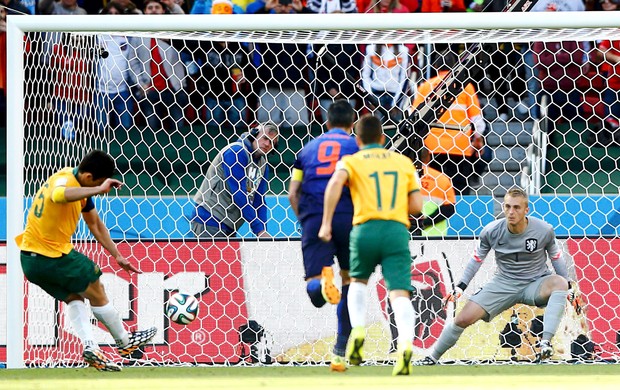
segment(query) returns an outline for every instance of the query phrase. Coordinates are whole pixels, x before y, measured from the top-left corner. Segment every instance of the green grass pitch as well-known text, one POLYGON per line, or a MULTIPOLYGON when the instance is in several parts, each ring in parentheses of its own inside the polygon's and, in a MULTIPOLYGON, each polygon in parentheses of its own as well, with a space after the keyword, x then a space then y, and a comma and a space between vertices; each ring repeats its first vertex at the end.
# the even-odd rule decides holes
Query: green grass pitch
POLYGON ((7 370, 0 370, 0 389, 28 389, 93 390, 97 389, 130 390, 168 389, 241 390, 265 389, 302 390, 350 389, 355 390, 414 389, 448 389, 463 390, 512 389, 527 390, 536 389, 587 390, 620 389, 620 365, 563 365, 548 364, 544 365, 463 366, 414 367, 412 375, 407 377, 391 377, 391 366, 375 366, 353 367, 343 373, 333 373, 323 366, 303 367, 281 366, 251 367, 167 367, 125 368, 121 373, 106 373, 84 368, 62 368, 7 370))

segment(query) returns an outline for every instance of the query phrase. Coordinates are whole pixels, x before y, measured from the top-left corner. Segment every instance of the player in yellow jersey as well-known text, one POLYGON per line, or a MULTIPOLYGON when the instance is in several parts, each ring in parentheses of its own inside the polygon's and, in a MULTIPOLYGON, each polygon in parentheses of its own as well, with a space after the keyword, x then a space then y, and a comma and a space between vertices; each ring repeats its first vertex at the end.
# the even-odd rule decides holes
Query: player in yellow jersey
POLYGON ((409 214, 417 215, 421 212, 423 201, 419 189, 419 182, 414 166, 407 157, 383 148, 385 140, 379 119, 370 115, 364 115, 356 125, 356 139, 360 148, 359 152, 341 159, 325 191, 323 221, 318 235, 323 241, 330 241, 332 236, 332 223, 335 207, 341 195, 344 185, 348 183, 354 207, 353 227, 350 237, 350 271, 351 281, 348 300, 349 312, 352 329, 347 356, 351 365, 359 365, 363 362, 362 352, 365 336, 365 317, 368 280, 377 265, 381 265, 399 333, 397 361, 393 371, 393 375, 409 375, 414 332, 415 314, 410 299, 411 289, 411 257, 409 249, 409 214))
POLYGON ((83 344, 83 358, 90 365, 101 371, 120 371, 121 367, 107 358, 99 349, 95 342, 89 312, 84 302, 85 298, 89 300, 93 314, 110 331, 116 342, 119 354, 125 358, 130 358, 137 349, 151 340, 156 333, 156 328, 128 333, 125 328, 118 313, 109 301, 103 286, 99 279, 102 273, 98 265, 83 254, 74 249, 71 240, 81 215, 95 238, 116 260, 119 266, 128 272, 141 272, 121 255, 96 210, 91 196, 106 194, 114 188, 121 188, 122 182, 111 178, 115 170, 114 159, 103 151, 93 150, 83 158, 78 167, 62 169, 51 176, 36 193, 29 211, 25 231, 14 239, 21 250, 21 263, 26 278, 60 301, 65 301, 71 323, 83 344))

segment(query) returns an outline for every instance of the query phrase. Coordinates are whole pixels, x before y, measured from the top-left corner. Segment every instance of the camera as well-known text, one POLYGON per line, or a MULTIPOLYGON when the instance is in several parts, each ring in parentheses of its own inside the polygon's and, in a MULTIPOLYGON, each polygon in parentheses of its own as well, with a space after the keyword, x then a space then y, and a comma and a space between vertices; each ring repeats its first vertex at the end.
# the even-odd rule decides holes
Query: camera
POLYGON ((284 6, 290 5, 292 2, 292 0, 279 0, 279 3, 284 6))

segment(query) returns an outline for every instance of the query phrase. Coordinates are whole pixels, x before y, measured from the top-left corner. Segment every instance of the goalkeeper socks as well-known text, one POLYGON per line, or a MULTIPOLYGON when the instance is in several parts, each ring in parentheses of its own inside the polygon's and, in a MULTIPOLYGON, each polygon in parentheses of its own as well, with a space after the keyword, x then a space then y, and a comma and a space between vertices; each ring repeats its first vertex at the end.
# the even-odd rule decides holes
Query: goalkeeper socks
POLYGON ((80 300, 74 300, 67 304, 69 318, 73 328, 82 342, 85 349, 88 348, 97 348, 94 339, 92 327, 90 320, 90 314, 84 302, 80 300))
POLYGON ((117 346, 121 347, 127 345, 129 342, 129 335, 124 326, 118 313, 111 303, 106 304, 106 305, 98 307, 91 306, 92 311, 97 320, 103 324, 108 330, 115 340, 117 346))
POLYGON ((322 294, 321 287, 321 283, 320 279, 312 279, 307 282, 307 292, 313 305, 318 308, 324 306, 326 302, 322 294))
POLYGON ((465 329, 460 327, 453 323, 451 323, 445 327, 436 343, 434 348, 430 356, 436 361, 449 349, 455 345, 458 340, 465 329))
POLYGON ((365 326, 366 318, 367 284, 359 282, 351 282, 348 293, 348 307, 351 327, 354 328, 360 326, 365 326))
POLYGON ((413 342, 415 321, 415 312, 411 300, 407 297, 398 297, 390 301, 393 309, 396 326, 398 330, 398 348, 411 347, 413 342))
POLYGON ((338 328, 336 342, 333 351, 334 354, 338 356, 345 356, 347 342, 352 329, 349 316, 348 299, 349 285, 343 285, 341 299, 337 306, 337 310, 338 328))
POLYGON ((543 340, 550 340, 555 334, 563 316, 567 300, 567 290, 557 290, 552 292, 547 303, 547 306, 544 313, 543 326, 543 340))

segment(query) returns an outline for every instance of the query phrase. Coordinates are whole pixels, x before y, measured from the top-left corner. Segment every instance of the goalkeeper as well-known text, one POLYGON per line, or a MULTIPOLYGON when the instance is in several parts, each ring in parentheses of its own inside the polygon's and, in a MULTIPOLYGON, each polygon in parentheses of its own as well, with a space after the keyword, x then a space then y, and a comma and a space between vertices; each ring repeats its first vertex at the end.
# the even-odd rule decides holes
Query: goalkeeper
POLYGON ((574 297, 569 292, 569 284, 566 263, 556 242, 554 230, 549 224, 537 218, 525 216, 529 211, 527 194, 519 188, 512 188, 505 194, 503 206, 505 217, 489 224, 481 231, 479 243, 465 269, 462 277, 455 290, 446 296, 446 301, 456 301, 467 287, 491 249, 495 251, 497 271, 491 281, 473 295, 458 314, 453 323, 446 326, 437 341, 431 354, 421 361, 416 362, 416 365, 433 365, 449 349, 454 346, 465 329, 481 319, 488 322, 505 310, 519 303, 541 307, 545 307, 542 338, 539 344, 538 361, 550 359, 554 352, 550 342, 557 330, 565 310, 567 295, 572 302, 574 297), (552 274, 547 265, 548 255, 556 274, 552 274))

